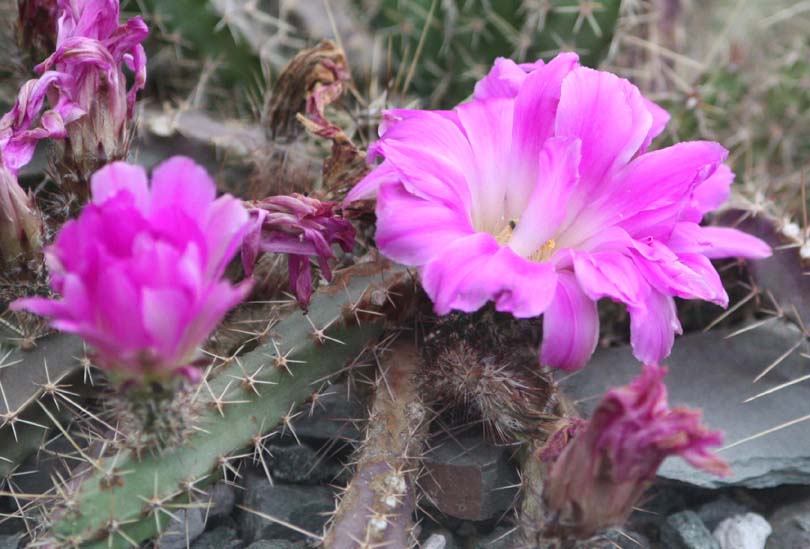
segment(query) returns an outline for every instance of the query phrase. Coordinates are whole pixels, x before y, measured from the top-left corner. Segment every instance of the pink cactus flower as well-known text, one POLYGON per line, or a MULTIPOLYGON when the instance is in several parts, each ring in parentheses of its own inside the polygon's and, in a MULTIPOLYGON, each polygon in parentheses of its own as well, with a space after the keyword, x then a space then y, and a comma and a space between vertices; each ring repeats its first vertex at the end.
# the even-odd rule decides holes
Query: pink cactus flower
POLYGON ((728 152, 716 142, 688 142, 648 153, 647 148, 669 120, 666 111, 645 99, 634 85, 612 74, 579 66, 577 55, 564 52, 548 63, 521 65, 499 58, 489 75, 477 84, 474 99, 450 111, 388 110, 369 158, 381 157, 385 160, 350 192, 346 202, 377 197, 376 241, 383 254, 396 261, 420 268, 423 285, 439 315, 455 309, 470 312, 493 300, 497 309, 521 317, 544 316, 541 363, 573 371, 584 366, 596 347, 599 329, 596 301, 604 297, 627 304, 631 319, 631 342, 636 356, 643 362, 656 363, 668 355, 680 327, 673 297, 703 299, 726 307, 728 298, 710 259, 728 257, 762 258, 770 255, 770 248, 760 240, 731 228, 700 227, 702 216, 726 200, 734 174, 723 164, 728 152))
POLYGON ((143 168, 116 161, 100 170, 92 177, 92 200, 77 219, 66 223, 46 253, 52 288, 62 299, 28 298, 14 302, 11 308, 51 317, 54 328, 79 335, 97 350, 98 363, 117 379, 142 382, 182 374, 195 380, 200 375, 194 364, 198 348, 231 308, 244 299, 251 286, 249 280, 234 287, 223 278, 225 267, 237 251, 249 224, 249 216, 239 200, 227 195, 215 199, 216 187, 203 168, 184 157, 173 157, 153 170, 151 189, 143 168))
POLYGON ((142 43, 148 35, 148 29, 142 18, 136 17, 119 26, 119 0, 58 0, 59 11, 58 32, 55 52, 36 67, 37 72, 56 71, 68 77, 51 99, 67 97, 86 113, 83 117, 68 127, 68 144, 75 163, 80 164, 88 158, 94 160, 86 172, 112 159, 119 159, 125 156, 127 140, 127 123, 132 115, 137 92, 144 87, 146 79, 146 57, 142 43), (134 81, 128 91, 123 66, 134 72, 134 81))
POLYGON ((252 228, 244 240, 242 250, 242 259, 245 272, 250 276, 259 253, 263 252, 288 254, 290 285, 301 307, 305 310, 312 295, 312 281, 310 257, 316 257, 324 278, 329 281, 332 276, 329 260, 335 258, 331 245, 337 243, 346 253, 354 247, 355 232, 352 224, 334 213, 335 203, 323 202, 316 199, 295 193, 267 198, 254 204, 250 211, 252 220, 252 228))
POLYGON ((667 456, 680 456, 696 468, 724 477, 730 473, 728 465, 708 449, 722 444, 722 434, 706 430, 701 424, 701 412, 682 408, 669 409, 666 388, 662 381, 666 374, 666 368, 647 365, 639 376, 626 386, 608 391, 585 426, 580 427, 551 465, 544 491, 546 502, 552 512, 557 513, 562 522, 588 536, 603 528, 623 523, 667 456))

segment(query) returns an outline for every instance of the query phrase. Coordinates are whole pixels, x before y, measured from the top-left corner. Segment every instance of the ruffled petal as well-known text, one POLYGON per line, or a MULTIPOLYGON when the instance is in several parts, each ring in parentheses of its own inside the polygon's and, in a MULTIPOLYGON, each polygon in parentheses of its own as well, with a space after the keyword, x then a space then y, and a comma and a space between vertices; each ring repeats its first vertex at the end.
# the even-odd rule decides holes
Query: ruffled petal
POLYGON ((599 298, 607 297, 629 305, 643 303, 651 291, 649 286, 631 257, 619 252, 573 252, 574 268, 579 285, 588 297, 596 302, 599 298))
POLYGON ((578 180, 578 168, 580 160, 580 143, 578 139, 566 138, 552 138, 547 141, 539 156, 537 179, 531 196, 523 204, 519 220, 508 245, 522 256, 529 257, 549 240, 567 215, 567 202, 578 180))
POLYGON ((503 214, 507 188, 515 182, 513 174, 507 175, 509 168, 507 160, 511 145, 513 100, 499 98, 482 101, 474 101, 460 105, 457 109, 460 122, 463 126, 473 154, 474 164, 467 173, 467 180, 472 192, 472 216, 475 226, 481 230, 494 231, 503 221, 503 214))
POLYGON ((478 100, 496 98, 511 98, 515 97, 526 79, 528 73, 541 68, 545 65, 542 60, 529 64, 518 64, 510 59, 499 57, 495 61, 487 76, 476 83, 474 90, 474 98, 478 100))
POLYGON ((546 65, 536 69, 527 76, 515 99, 512 144, 510 155, 510 180, 507 192, 507 216, 516 217, 521 212, 530 196, 538 177, 537 159, 546 141, 553 135, 558 106, 560 99, 563 79, 578 65, 578 55, 571 53, 564 53, 557 56, 546 65))
POLYGON ((399 174, 394 166, 391 162, 386 160, 381 164, 373 169, 347 193, 343 203, 344 207, 349 206, 352 202, 376 198, 380 187, 386 183, 394 183, 399 181, 399 174))
POLYGON ((153 170, 152 179, 152 190, 151 211, 156 217, 163 208, 178 208, 193 218, 197 218, 207 212, 216 195, 216 186, 204 168, 188 157, 176 156, 163 162, 153 170))
POLYGON ((380 190, 376 211, 378 220, 375 238, 381 252, 395 261, 412 266, 421 266, 442 253, 452 242, 474 232, 468 218, 443 203, 422 198, 409 192, 400 184, 385 184, 380 190))
POLYGON ((390 128, 376 145, 377 149, 391 164, 399 174, 399 178, 409 191, 420 196, 444 201, 448 206, 469 212, 471 201, 468 179, 475 165, 469 143, 459 127, 442 116, 427 111, 424 116, 405 119, 390 128))
POLYGON ((667 111, 653 102, 645 98, 643 98, 644 105, 650 113, 652 117, 652 125, 640 149, 640 153, 644 153, 655 138, 662 133, 671 117, 667 111))
POLYGON ((694 223, 687 223, 683 222, 677 224, 668 243, 669 248, 678 253, 690 253, 701 254, 711 259, 718 259, 730 257, 739 257, 753 259, 760 259, 768 257, 772 254, 772 249, 768 244, 756 237, 733 228, 708 226, 702 227, 694 223))
POLYGON ((681 325, 678 320, 674 299, 657 291, 652 291, 642 305, 628 307, 631 319, 631 344, 634 354, 643 364, 658 364, 669 355, 674 342, 674 335, 682 333, 681 325))
POLYGON ((540 263, 528 261, 518 256, 510 248, 500 246, 490 234, 477 233, 455 241, 422 270, 423 287, 431 298, 437 314, 446 314, 453 310, 473 312, 492 299, 499 311, 510 312, 518 317, 531 317, 540 315, 548 306, 553 296, 557 277, 553 267, 548 263, 540 263))
POLYGON ((147 175, 144 169, 140 166, 130 164, 123 162, 115 162, 105 166, 92 175, 91 181, 92 199, 93 204, 100 205, 112 198, 121 191, 131 194, 134 198, 134 204, 144 215, 148 215, 150 202, 147 175))
POLYGON ((540 351, 542 364, 570 371, 578 370, 585 366, 595 349, 598 341, 599 331, 599 321, 596 304, 581 289, 573 273, 561 272, 558 277, 558 282, 555 295, 543 317, 543 340, 540 351))
POLYGON ((556 122, 556 135, 575 137, 582 140, 582 163, 580 167, 581 188, 584 200, 593 200, 591 193, 600 191, 609 175, 626 165, 640 149, 652 126, 653 118, 646 106, 638 89, 629 82, 610 73, 579 67, 570 72, 563 81, 556 122))

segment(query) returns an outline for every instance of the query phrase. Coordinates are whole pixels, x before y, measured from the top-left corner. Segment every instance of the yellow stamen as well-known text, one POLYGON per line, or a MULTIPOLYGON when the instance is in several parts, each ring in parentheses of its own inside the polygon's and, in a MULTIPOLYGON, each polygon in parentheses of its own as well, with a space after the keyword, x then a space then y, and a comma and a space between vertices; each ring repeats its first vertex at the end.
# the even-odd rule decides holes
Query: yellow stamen
POLYGON ((556 242, 552 239, 549 239, 544 245, 533 253, 531 255, 529 259, 533 261, 540 262, 544 261, 548 259, 552 256, 556 246, 556 242))

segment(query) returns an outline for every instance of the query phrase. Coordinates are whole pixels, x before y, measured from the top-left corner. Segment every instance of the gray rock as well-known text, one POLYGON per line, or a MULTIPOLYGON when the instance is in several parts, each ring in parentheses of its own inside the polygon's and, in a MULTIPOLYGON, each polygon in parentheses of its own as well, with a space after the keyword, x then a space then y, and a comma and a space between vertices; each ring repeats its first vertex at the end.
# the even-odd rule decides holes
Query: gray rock
POLYGON ((205 528, 204 519, 204 509, 193 507, 194 508, 182 509, 172 512, 180 521, 173 520, 169 526, 161 533, 155 543, 155 547, 161 549, 185 549, 203 533, 205 528))
POLYGON ((801 549, 810 547, 810 499, 786 505, 775 511, 769 518, 773 532, 767 540, 766 549, 801 549))
MULTIPOLYGON (((805 366, 799 352, 807 352, 806 343, 802 343, 790 356, 753 386, 752 381, 767 366, 803 338, 798 329, 786 323, 772 323, 728 339, 729 331, 713 330, 708 333, 691 334, 677 339, 672 354, 666 361, 670 372, 666 381, 672 405, 684 405, 703 409, 706 425, 725 432, 727 443, 734 443, 797 418, 810 400, 810 383, 801 383, 744 404, 743 399, 796 378, 805 366)), ((729 461, 734 475, 727 478, 720 478, 695 470, 678 458, 667 459, 659 472, 659 476, 709 488, 737 485, 753 488, 764 488, 787 484, 810 484, 810 445, 796 444, 796 440, 810 440, 810 422, 801 422, 789 427, 732 447, 722 452, 722 457, 729 461)), ((639 372, 639 365, 629 348, 623 347, 598 351, 584 373, 568 377, 560 387, 575 400, 582 402, 582 412, 589 415, 598 402, 598 398, 607 388, 625 384, 639 372)))
POLYGON ((442 529, 442 530, 423 531, 422 536, 423 539, 420 545, 421 549, 460 549, 460 545, 453 534, 446 530, 442 529))
POLYGON ((742 514, 723 520, 714 531, 713 535, 719 543, 721 549, 764 549, 767 539, 772 532, 770 524, 760 515, 753 513, 742 514))
POLYGON ((751 510, 744 505, 726 496, 721 497, 705 504, 698 508, 697 513, 710 531, 714 531, 717 526, 723 521, 734 516, 747 514, 751 510))
POLYGON ((224 482, 218 482, 213 487, 208 490, 209 504, 207 511, 207 516, 209 520, 226 516, 231 514, 234 508, 236 497, 235 488, 231 485, 224 482))
POLYGON ((519 534, 518 529, 506 527, 498 527, 488 536, 478 539, 472 547, 475 549, 513 549, 521 546, 519 538, 519 534))
POLYGON ((426 501, 448 516, 473 521, 487 520, 505 512, 515 501, 518 479, 517 474, 508 461, 507 448, 489 443, 480 436, 469 434, 464 434, 451 438, 447 437, 439 441, 431 441, 432 447, 423 460, 425 472, 421 477, 420 484, 426 497, 426 501))
POLYGON ((363 403, 356 397, 356 391, 351 393, 351 398, 347 398, 348 390, 345 384, 337 384, 330 387, 320 396, 316 405, 312 407, 312 414, 306 413, 295 420, 294 427, 299 438, 322 440, 338 439, 354 441, 360 439, 362 435, 357 423, 367 416, 363 403))
MULTIPOLYGON (((247 508, 289 523, 314 534, 321 535, 325 524, 334 509, 334 496, 331 490, 322 486, 309 486, 278 484, 271 486, 264 477, 248 474, 246 484, 246 491, 243 504, 247 508)), ((307 537, 278 523, 249 512, 241 510, 237 519, 245 541, 252 542, 262 539, 284 538, 294 540, 303 540, 307 537)))
POLYGON ((223 526, 202 534, 191 546, 191 549, 238 549, 242 544, 235 529, 223 526))
POLYGON ((259 540, 249 545, 246 549, 296 549, 302 546, 300 543, 294 543, 288 540, 278 539, 271 540, 259 540))
POLYGON ((17 535, 0 535, 0 549, 19 549, 21 537, 17 535))
POLYGON ((660 534, 661 542, 666 549, 720 549, 719 544, 703 523, 698 515, 691 511, 684 511, 670 516, 666 519, 662 525, 660 534))
POLYGON ((302 484, 317 484, 333 480, 340 472, 342 468, 339 464, 329 461, 323 456, 316 453, 312 448, 305 444, 287 446, 269 445, 267 449, 270 455, 266 459, 272 475, 274 479, 284 482, 302 484))

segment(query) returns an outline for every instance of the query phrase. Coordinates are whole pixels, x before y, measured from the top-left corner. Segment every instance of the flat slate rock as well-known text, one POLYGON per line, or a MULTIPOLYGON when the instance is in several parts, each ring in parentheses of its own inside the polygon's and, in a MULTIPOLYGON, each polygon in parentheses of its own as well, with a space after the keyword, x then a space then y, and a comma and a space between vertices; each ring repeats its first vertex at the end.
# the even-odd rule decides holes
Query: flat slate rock
MULTIPOLYGON (((666 383, 669 390, 671 405, 685 405, 703 410, 706 425, 724 432, 726 445, 732 444, 807 414, 810 401, 810 381, 799 383, 747 403, 742 402, 747 398, 810 373, 810 363, 799 354, 808 352, 807 342, 803 342, 782 362, 755 384, 753 378, 801 340, 802 336, 795 326, 779 321, 775 321, 726 340, 731 331, 721 330, 687 335, 676 339, 672 354, 664 363, 670 368, 666 383)), ((805 421, 721 451, 720 455, 730 463, 734 475, 723 479, 695 470, 678 458, 669 458, 659 471, 659 476, 708 488, 735 486, 766 488, 786 484, 810 484, 810 421, 805 421)), ((580 411, 587 416, 591 413, 606 389, 625 384, 638 374, 640 367, 628 346, 598 351, 585 369, 561 382, 560 388, 579 404, 580 411)))

